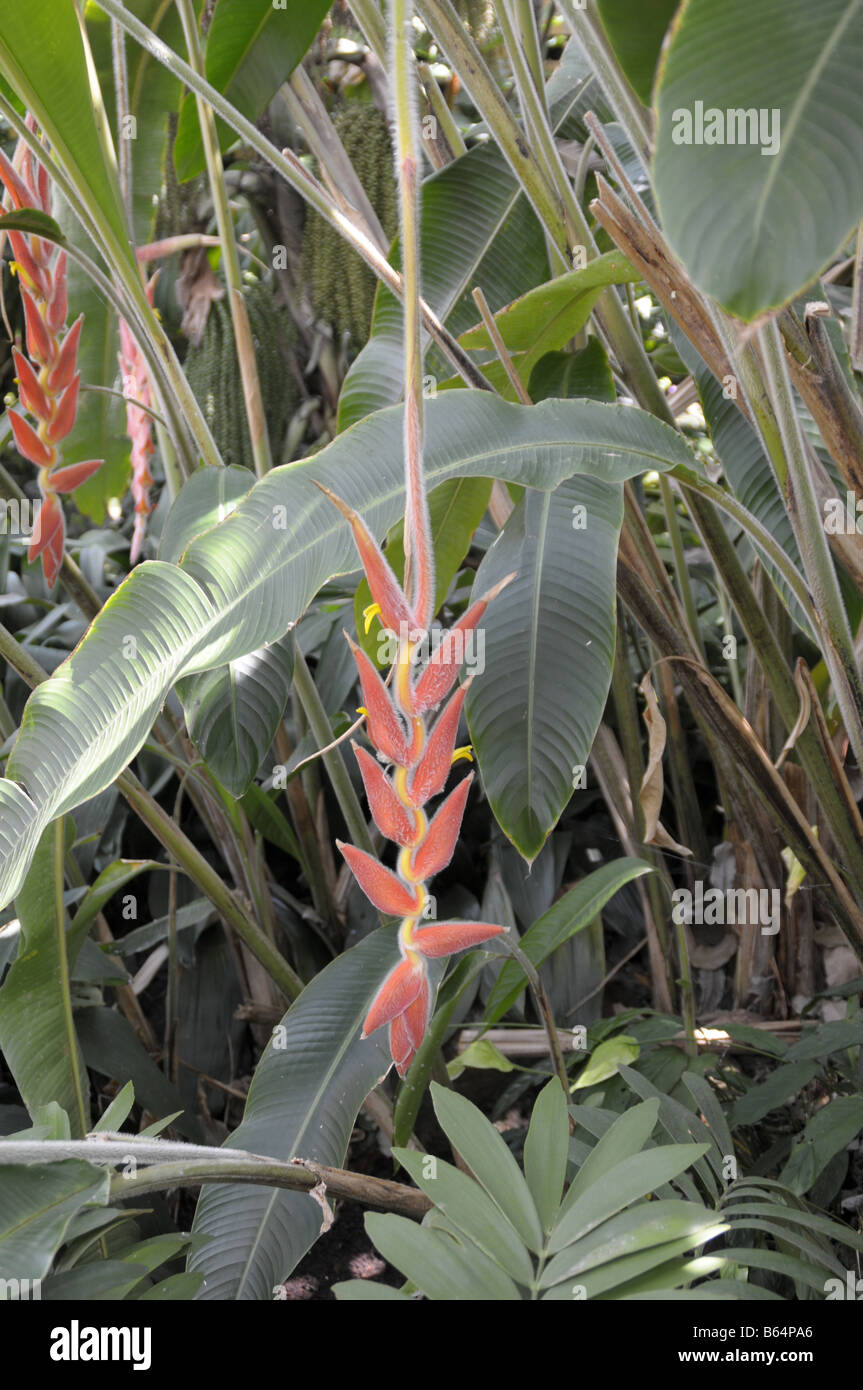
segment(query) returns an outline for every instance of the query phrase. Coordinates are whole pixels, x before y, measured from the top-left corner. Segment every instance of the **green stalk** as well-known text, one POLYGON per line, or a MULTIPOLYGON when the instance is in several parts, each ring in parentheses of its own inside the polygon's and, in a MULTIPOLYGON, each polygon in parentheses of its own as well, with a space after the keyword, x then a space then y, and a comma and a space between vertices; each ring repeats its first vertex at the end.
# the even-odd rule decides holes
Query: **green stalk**
MULTIPOLYGON (((224 171, 212 108, 203 96, 195 95, 210 188, 221 246, 231 314, 242 381, 248 427, 257 477, 263 477, 273 466, 268 432, 248 313, 242 291, 243 283, 224 178, 224 171)), ((176 0, 191 66, 203 78, 205 69, 195 14, 190 0, 176 0)))
POLYGON ((584 52, 601 86, 618 121, 623 127, 633 148, 646 168, 650 158, 650 135, 649 116, 622 70, 610 45, 600 19, 593 4, 577 8, 572 0, 557 0, 565 21, 584 52))
POLYGON ((423 475, 423 358, 421 317, 419 308, 421 264, 419 233, 419 198, 421 155, 417 125, 413 51, 410 35, 412 0, 390 0, 390 8, 396 144, 395 160, 400 212, 404 322, 404 450, 406 505, 404 523, 404 589, 420 627, 425 629, 432 621, 435 606, 434 555, 427 498, 423 475))
POLYGON ((58 942, 59 990, 63 1013, 66 1046, 72 1069, 80 1133, 86 1133, 88 1126, 88 1108, 85 1098, 79 1064, 80 1054, 75 1027, 71 999, 71 979, 66 936, 66 913, 63 899, 65 847, 65 818, 61 816, 55 821, 53 842, 52 883, 54 896, 53 913, 58 942))
POLYGON ((353 843, 371 855, 376 853, 361 806, 351 781, 339 746, 332 747, 335 737, 325 708, 304 657, 297 644, 295 644, 294 669, 294 685, 311 731, 320 749, 329 749, 321 756, 353 843))
POLYGON ((353 15, 363 33, 370 48, 383 67, 387 67, 389 55, 385 22, 377 0, 353 0, 350 7, 353 15))
POLYGON ((790 513, 804 566, 820 622, 829 639, 823 655, 832 675, 836 696, 858 764, 863 767, 863 690, 851 633, 809 469, 804 441, 793 401, 792 390, 778 327, 774 320, 760 329, 758 335, 764 362, 765 377, 779 433, 795 505, 790 513))

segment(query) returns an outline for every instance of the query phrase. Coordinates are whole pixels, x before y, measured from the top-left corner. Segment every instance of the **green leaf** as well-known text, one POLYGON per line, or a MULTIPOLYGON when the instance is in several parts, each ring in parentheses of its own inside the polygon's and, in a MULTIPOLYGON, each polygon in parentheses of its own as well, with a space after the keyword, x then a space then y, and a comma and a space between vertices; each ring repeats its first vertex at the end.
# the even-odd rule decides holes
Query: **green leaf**
POLYGON ((532 1262, 524 1244, 510 1223, 478 1183, 449 1163, 403 1148, 393 1149, 395 1156, 420 1188, 434 1203, 436 1208, 472 1243, 518 1283, 528 1286, 532 1283, 534 1272, 532 1262))
MULTIPOLYGON (((189 544, 180 567, 157 561, 140 564, 109 600, 74 653, 30 696, 0 787, 0 907, 17 891, 41 830, 49 821, 106 788, 140 748, 171 686, 182 676, 230 662, 282 637, 327 579, 357 566, 349 525, 309 481, 319 478, 362 512, 377 537, 393 526, 403 504, 401 408, 379 413, 340 436, 315 458, 271 471, 221 524, 189 544)), ((667 426, 637 409, 583 401, 548 401, 534 407, 514 406, 479 392, 464 391, 428 402, 426 474, 430 488, 456 477, 492 476, 546 490, 582 469, 606 483, 619 483, 644 469, 664 469, 693 461, 685 442, 667 426)))
MULTIPOLYGON (((519 941, 519 947, 536 968, 566 941, 589 924, 624 884, 651 871, 650 865, 642 860, 624 857, 594 870, 567 892, 541 917, 532 925, 519 941)), ((507 959, 488 999, 484 1021, 490 1027, 507 1012, 526 985, 525 976, 517 961, 507 959)))
POLYGON ((537 361, 530 374, 528 385, 528 396, 537 403, 550 397, 569 398, 583 397, 613 403, 617 397, 608 358, 598 338, 592 338, 584 348, 575 352, 552 351, 545 354, 537 361))
POLYGON ((88 931, 91 924, 109 901, 123 887, 142 873, 150 871, 154 868, 153 860, 116 860, 104 869, 89 888, 78 909, 73 920, 73 930, 82 936, 88 931))
POLYGON ((525 1176, 545 1230, 550 1230, 559 1209, 566 1173, 569 1138, 567 1099, 560 1081, 554 1076, 542 1090, 536 1100, 524 1146, 524 1166, 525 1176))
MULTIPOLYGON (((255 1071, 242 1122, 224 1146, 284 1159, 299 1157, 341 1167, 360 1104, 391 1066, 384 1029, 361 1041, 360 1030, 372 999, 398 956, 394 931, 381 928, 335 960, 307 986, 277 1028, 255 1071)), ((285 1279, 321 1231, 321 1209, 306 1193, 228 1184, 203 1187, 192 1231, 212 1238, 190 1257, 189 1271, 204 1274, 200 1299, 271 1300, 275 1286, 285 1279)))
POLYGON ((600 1043, 595 1049, 572 1087, 573 1091, 597 1084, 616 1074, 620 1067, 638 1059, 640 1048, 637 1039, 621 1034, 600 1043))
MULTIPOLYGON (((571 1184, 562 1208, 561 1215, 565 1214, 578 1198, 600 1177, 625 1159, 633 1156, 641 1151, 655 1128, 659 1112, 659 1099, 650 1099, 628 1109, 613 1122, 599 1140, 581 1166, 571 1184)), ((586 1112, 582 1107, 573 1107, 572 1114, 578 1124, 586 1112)))
POLYGON ((787 1163, 779 1175, 779 1181, 795 1193, 801 1195, 810 1189, 826 1166, 835 1155, 841 1153, 863 1131, 863 1096, 841 1096, 834 1098, 811 1118, 797 1140, 787 1163))
POLYGON ((479 596, 510 573, 516 575, 483 616, 486 666, 467 694, 466 713, 490 805, 504 832, 527 861, 535 859, 572 794, 577 767, 585 767, 610 687, 615 641, 617 544, 623 513, 622 491, 592 478, 576 477, 562 484, 552 493, 526 492, 478 570, 473 595, 479 596))
MULTIPOLYGON (((494 144, 480 144, 422 182, 420 226, 423 298, 451 331, 457 333, 476 321, 476 306, 469 291, 479 285, 494 311, 548 277, 548 260, 544 236, 536 218, 499 149, 494 144)), ((381 286, 377 293, 370 340, 357 357, 344 382, 339 403, 339 430, 345 429, 373 411, 398 402, 403 391, 403 311, 396 297, 381 286)), ((441 374, 437 355, 429 361, 434 373, 441 374)), ((390 261, 400 265, 397 244, 390 261)))
POLYGON ((435 1301, 520 1301, 521 1296, 515 1284, 494 1262, 472 1245, 468 1251, 446 1236, 396 1215, 368 1214, 365 1219, 367 1233, 385 1259, 405 1274, 428 1299, 435 1301))
POLYGON ((746 322, 794 297, 816 277, 863 217, 863 90, 857 76, 863 66, 863 10, 858 0, 763 0, 755 7, 747 0, 687 0, 673 29, 671 44, 662 61, 657 100, 655 189, 665 234, 696 286, 746 322), (759 130, 730 128, 728 113, 751 112, 759 130), (723 143, 704 143, 704 129, 722 137, 723 143))
POLYGON ((254 477, 247 469, 233 465, 222 468, 204 468, 197 471, 184 483, 167 516, 160 540, 158 559, 179 564, 187 547, 195 538, 223 521, 250 491, 254 483, 254 477))
POLYGON ((680 1175, 708 1150, 706 1145, 681 1144, 659 1146, 624 1159, 591 1184, 566 1210, 551 1233, 548 1244, 549 1251, 555 1252, 581 1239, 599 1225, 635 1202, 660 1188, 680 1175))
POLYGON ((169 1276, 140 1294, 138 1301, 168 1302, 173 1301, 192 1301, 200 1289, 202 1282, 202 1276, 186 1273, 182 1273, 169 1276))
POLYGON ((117 1132, 126 1121, 135 1103, 135 1096, 133 1083, 129 1080, 115 1096, 99 1120, 92 1128, 91 1133, 97 1133, 105 1131, 117 1132))
POLYGON ((27 1279, 44 1277, 73 1217, 88 1203, 106 1204, 108 1197, 109 1173, 80 1160, 73 1160, 35 1165, 2 1163, 3 1147, 0 1142, 0 1278, 27 1279))
POLYGON ((358 1279, 332 1284, 332 1291, 338 1301, 412 1301, 406 1294, 390 1286, 367 1279, 358 1279))
POLYGON ((626 77, 643 103, 650 104, 655 71, 665 33, 678 6, 678 0, 597 0, 598 12, 610 43, 626 77))
POLYGON ((54 218, 40 210, 26 207, 0 215, 0 232, 19 231, 44 238, 62 246, 66 239, 59 225, 54 218))
POLYGON ((123 1300, 147 1273, 145 1265, 131 1265, 119 1259, 93 1261, 53 1275, 45 1282, 41 1293, 45 1301, 82 1301, 123 1300))
POLYGON ((290 691, 294 657, 293 637, 289 636, 207 673, 178 682, 177 691, 183 703, 189 735, 209 768, 233 796, 240 797, 247 791, 272 743, 282 718, 290 691))
POLYGON ((822 1025, 813 1033, 803 1037, 789 1048, 785 1059, 790 1062, 813 1059, 825 1061, 832 1053, 863 1044, 863 1012, 859 1012, 853 1019, 836 1020, 822 1025))
MULTIPOLYGON (((436 589, 435 612, 440 608, 470 546, 475 531, 487 509, 492 485, 487 478, 459 478, 434 490, 429 499, 429 515, 434 552, 436 589)), ((378 660, 379 638, 384 629, 375 615, 367 633, 363 616, 372 601, 367 579, 363 577, 357 587, 354 599, 355 624, 359 642, 368 655, 382 667, 388 663, 378 660)), ((386 544, 387 559, 400 581, 404 579, 403 525, 397 524, 389 533, 386 544)))
POLYGON ((81 1009, 77 1017, 77 1030, 81 1048, 88 1066, 117 1082, 132 1081, 137 1101, 152 1113, 159 1116, 180 1111, 180 1117, 172 1122, 175 1128, 191 1140, 200 1142, 202 1138, 201 1125, 194 1114, 185 1113, 179 1092, 145 1050, 127 1019, 117 1011, 106 1007, 81 1009))
POLYGON ((606 1268, 627 1256, 656 1248, 665 1259, 680 1247, 693 1248, 725 1232, 728 1226, 701 1204, 677 1200, 658 1200, 640 1204, 631 1210, 624 1211, 595 1228, 584 1238, 562 1250, 548 1263, 541 1278, 541 1286, 548 1287, 593 1269, 606 1268))
POLYGON ((71 967, 86 933, 67 928, 63 899, 64 822, 58 821, 42 838, 16 903, 21 933, 19 950, 0 991, 0 1048, 28 1110, 55 1100, 69 1115, 73 1137, 82 1137, 89 1127, 89 1084, 74 1028, 69 980, 71 967))
MULTIPOLYGON (((276 7, 272 0, 219 0, 206 38, 205 73, 207 80, 247 118, 256 120, 302 58, 315 37, 330 7, 329 0, 287 0, 276 7)), ((202 171, 205 163, 194 97, 187 96, 182 106, 174 152, 178 177, 184 182, 202 171)), ((216 123, 221 150, 227 149, 236 139, 236 134, 219 119, 216 123)))
POLYGON ((483 1039, 478 1039, 470 1044, 447 1063, 447 1072, 451 1080, 455 1080, 465 1070, 469 1068, 507 1072, 515 1069, 514 1064, 493 1044, 483 1039))
POLYGON ((753 1087, 735 1102, 730 1113, 730 1122, 732 1129, 743 1124, 756 1124, 771 1111, 787 1103, 794 1097, 811 1081, 818 1071, 817 1064, 805 1061, 780 1066, 770 1073, 766 1081, 753 1087))
POLYGON ((543 1237, 536 1208, 524 1178, 511 1152, 499 1133, 478 1109, 456 1092, 432 1083, 431 1092, 436 1116, 447 1137, 503 1215, 512 1224, 522 1241, 534 1251, 541 1250, 543 1237))

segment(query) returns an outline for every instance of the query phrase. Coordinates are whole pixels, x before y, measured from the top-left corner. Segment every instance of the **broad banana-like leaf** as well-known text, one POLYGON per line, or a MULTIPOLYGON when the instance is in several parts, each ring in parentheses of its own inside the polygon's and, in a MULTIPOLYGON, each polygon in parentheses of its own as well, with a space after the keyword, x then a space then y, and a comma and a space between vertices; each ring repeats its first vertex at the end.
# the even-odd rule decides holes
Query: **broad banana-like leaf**
POLYGON ((73 1137, 83 1136, 89 1125, 89 1082, 75 1030, 70 993, 70 972, 89 926, 68 929, 63 900, 62 869, 65 845, 64 824, 60 822, 44 832, 17 901, 21 935, 20 949, 0 991, 0 1050, 29 1111, 55 1100, 68 1112, 73 1137))
POLYGON ((483 617, 484 653, 476 652, 478 676, 468 694, 466 713, 485 788, 498 823, 522 855, 532 862, 582 778, 610 685, 616 629, 616 559, 623 504, 620 487, 577 475, 551 492, 527 491, 478 570, 474 594, 481 595, 512 571, 516 575, 483 617))
MULTIPOLYGON (((75 652, 30 696, 0 789, 0 904, 5 905, 18 889, 41 831, 54 818, 91 797, 111 783, 140 748, 167 693, 180 677, 231 662, 281 638, 328 579, 357 567, 350 527, 311 481, 320 480, 362 513, 378 538, 392 526, 403 509, 401 408, 396 407, 361 422, 311 459, 274 470, 257 483, 229 517, 188 545, 179 566, 155 560, 138 566, 110 599, 75 652)), ((586 473, 605 487, 647 470, 694 465, 686 443, 672 429, 637 409, 585 401, 546 401, 535 407, 514 406, 484 393, 464 391, 428 403, 426 473, 430 489, 457 476, 492 476, 547 491, 575 473, 586 473)))
MULTIPOLYGON (((304 1159, 341 1167, 360 1104, 391 1066, 385 1029, 362 1041, 359 1033, 374 994, 397 956, 395 931, 383 927, 339 957, 308 985, 277 1027, 253 1077, 242 1123, 223 1146, 283 1159, 304 1159)), ((276 1286, 288 1276, 321 1231, 322 1208, 305 1193, 232 1184, 203 1187, 193 1227, 194 1234, 210 1236, 191 1256, 188 1271, 204 1275, 199 1299, 272 1300, 276 1286)))
POLYGON ((860 0, 761 0, 755 5, 749 0, 687 0, 674 23, 670 47, 660 61, 654 170, 656 195, 665 234, 696 285, 746 322, 794 297, 818 275, 863 217, 863 16, 860 0))
POLYGON ((29 1165, 2 1163, 2 1143, 0 1145, 0 1278, 23 1280, 43 1278, 48 1273, 54 1254, 61 1244, 71 1220, 87 1204, 104 1205, 108 1200, 109 1171, 77 1159, 29 1165))

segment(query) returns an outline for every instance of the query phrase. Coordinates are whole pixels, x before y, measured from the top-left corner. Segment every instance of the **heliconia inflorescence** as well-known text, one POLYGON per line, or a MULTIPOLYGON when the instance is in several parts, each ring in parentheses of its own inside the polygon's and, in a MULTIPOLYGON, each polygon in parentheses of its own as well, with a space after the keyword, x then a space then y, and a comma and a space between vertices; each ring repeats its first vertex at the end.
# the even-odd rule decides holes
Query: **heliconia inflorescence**
MULTIPOLYGON (((65 520, 58 494, 70 493, 102 467, 102 459, 63 466, 60 445, 73 428, 77 412, 80 378, 76 364, 83 315, 67 330, 67 253, 42 237, 8 229, 25 313, 26 356, 18 346, 12 349, 21 406, 26 414, 8 410, 14 440, 20 454, 39 469, 38 481, 43 500, 35 523, 29 554, 31 563, 40 556, 48 588, 54 587, 64 553, 65 520)), ((52 203, 50 182, 46 171, 22 140, 11 162, 0 149, 0 176, 15 210, 31 209, 50 214, 52 203)), ((28 115, 27 126, 35 134, 36 124, 28 115)))
MULTIPOLYGON (((126 398, 126 430, 131 443, 132 495, 134 503, 134 526, 130 550, 130 560, 133 565, 139 558, 148 518, 153 509, 149 491, 154 482, 149 466, 155 447, 152 437, 152 419, 149 410, 153 403, 151 386, 145 359, 127 324, 121 318, 119 363, 122 375, 123 394, 126 398)), ((148 282, 146 291, 149 304, 153 306, 157 273, 148 282)))
MULTIPOLYGON (((426 960, 474 947, 504 932, 503 926, 454 920, 423 925, 429 901, 427 882, 448 865, 454 853, 473 776, 463 778, 430 818, 425 809, 429 801, 443 791, 453 762, 462 750, 455 749, 459 720, 469 682, 455 689, 465 642, 506 580, 472 605, 457 625, 446 633, 422 668, 417 670, 416 651, 427 635, 393 572, 361 518, 327 489, 322 489, 350 522, 374 602, 373 608, 398 638, 398 650, 389 688, 361 647, 350 643, 359 672, 367 734, 379 758, 354 745, 372 817, 383 834, 399 846, 395 873, 356 846, 336 841, 362 890, 378 910, 402 918, 398 936, 401 959, 377 992, 364 1023, 364 1037, 388 1023, 391 1053, 400 1075, 404 1076, 426 1031, 432 1004, 426 960), (426 719, 442 705, 430 728, 426 719), (393 770, 384 770, 380 758, 393 770)), ((423 547, 414 545, 414 564, 423 563, 423 547)), ((417 576, 417 592, 428 592, 417 576)))

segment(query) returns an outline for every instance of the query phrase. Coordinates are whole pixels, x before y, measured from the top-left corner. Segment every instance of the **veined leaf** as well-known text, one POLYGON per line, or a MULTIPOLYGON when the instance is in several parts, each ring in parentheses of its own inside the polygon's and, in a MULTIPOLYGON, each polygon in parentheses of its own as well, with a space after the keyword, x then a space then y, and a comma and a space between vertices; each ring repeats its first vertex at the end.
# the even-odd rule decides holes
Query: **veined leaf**
MULTIPOLYGON (((276 92, 300 61, 315 37, 330 7, 329 0, 287 0, 277 6, 270 0, 219 0, 207 36, 205 54, 206 79, 249 119, 256 120, 276 92)), ((182 107, 174 152, 175 163, 181 182, 191 178, 204 168, 204 158, 194 97, 187 95, 182 107)), ((217 120, 217 131, 221 148, 226 150, 236 139, 236 134, 222 122, 217 120)))
MULTIPOLYGON (((334 1166, 341 1166, 360 1104, 391 1066, 385 1029, 362 1041, 359 1032, 375 992, 397 957, 395 933, 383 927, 335 960, 308 985, 276 1029, 253 1077, 242 1122, 224 1146, 279 1158, 303 1158, 334 1166)), ((321 1208, 304 1193, 228 1184, 203 1187, 193 1227, 195 1233, 212 1237, 191 1255, 188 1272, 204 1274, 199 1299, 271 1300, 275 1286, 286 1278, 321 1230, 321 1208)))
POLYGON ((77 1159, 51 1163, 26 1165, 2 1163, 2 1141, 0 1143, 0 1278, 21 1280, 45 1277, 48 1272, 55 1252, 62 1242, 69 1223, 85 1204, 94 1203, 104 1204, 108 1197, 109 1172, 77 1159))
POLYGON ((62 898, 62 867, 65 841, 63 821, 44 832, 16 904, 21 927, 20 948, 0 991, 0 1049, 29 1111, 54 1100, 68 1112, 73 1137, 82 1137, 89 1127, 89 1083, 74 1027, 69 983, 71 969, 88 928, 68 930, 62 898))
MULTIPOLYGON (((519 942, 519 947, 536 968, 569 938, 589 924, 623 885, 652 870, 645 861, 632 858, 623 858, 597 868, 570 889, 541 917, 530 927, 519 942)), ((486 1005, 485 1022, 490 1027, 506 1013, 526 985, 526 979, 517 961, 508 959, 500 972, 486 1005)))
POLYGON ((863 88, 858 78, 863 64, 863 4, 858 0, 760 0, 756 6, 745 0, 687 0, 674 23, 671 45, 660 62, 654 185, 665 234, 696 285, 744 321, 790 300, 815 278, 863 217, 863 88))
MULTIPOLYGON (((401 409, 396 407, 361 422, 312 459, 273 470, 257 483, 228 518, 189 544, 179 566, 153 560, 137 567, 110 599, 75 652, 30 696, 0 789, 0 825, 0 906, 18 890, 40 832, 51 820, 107 787, 137 752, 171 686, 182 676, 230 662, 282 637, 327 579, 357 567, 349 526, 310 480, 322 481, 363 513, 376 537, 386 533, 403 507, 401 409)), ((426 473, 430 488, 460 476, 492 476, 547 491, 576 472, 588 472, 593 488, 619 484, 640 471, 693 463, 687 445, 673 430, 639 410, 587 401, 547 401, 534 408, 512 405, 479 392, 464 391, 428 403, 426 473)))

